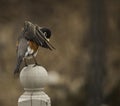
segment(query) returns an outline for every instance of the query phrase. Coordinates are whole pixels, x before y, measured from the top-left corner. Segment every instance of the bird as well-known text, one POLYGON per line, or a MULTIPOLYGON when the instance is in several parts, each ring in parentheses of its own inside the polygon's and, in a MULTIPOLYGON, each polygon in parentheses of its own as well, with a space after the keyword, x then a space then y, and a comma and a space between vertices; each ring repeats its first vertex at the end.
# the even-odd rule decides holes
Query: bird
POLYGON ((20 67, 23 60, 25 64, 25 66, 29 66, 28 65, 26 61, 26 59, 31 59, 32 57, 35 63, 35 67, 37 65, 39 65, 36 60, 36 58, 35 58, 38 52, 38 48, 41 47, 51 50, 55 49, 54 45, 53 47, 52 45, 49 41, 51 36, 51 30, 49 28, 45 27, 40 27, 36 24, 34 24, 29 21, 25 21, 24 24, 24 26, 21 33, 19 37, 18 37, 16 50, 17 54, 17 61, 16 66, 14 72, 14 74, 20 73, 20 67))

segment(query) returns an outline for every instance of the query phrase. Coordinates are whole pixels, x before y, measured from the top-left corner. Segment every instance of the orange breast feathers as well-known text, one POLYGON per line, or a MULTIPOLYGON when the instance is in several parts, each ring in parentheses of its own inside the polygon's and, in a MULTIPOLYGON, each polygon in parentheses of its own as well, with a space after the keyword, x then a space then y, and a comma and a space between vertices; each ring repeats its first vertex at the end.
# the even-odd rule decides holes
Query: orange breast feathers
POLYGON ((34 50, 34 53, 37 51, 39 46, 35 43, 31 41, 29 41, 29 44, 30 48, 34 50))

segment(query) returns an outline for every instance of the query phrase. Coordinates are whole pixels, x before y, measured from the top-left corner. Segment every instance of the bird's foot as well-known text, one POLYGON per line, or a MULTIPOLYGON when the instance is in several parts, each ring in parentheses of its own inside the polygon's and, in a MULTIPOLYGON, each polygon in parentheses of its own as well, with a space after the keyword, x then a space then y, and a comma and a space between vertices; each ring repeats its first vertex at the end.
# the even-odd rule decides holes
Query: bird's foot
POLYGON ((27 63, 26 65, 25 63, 25 67, 28 67, 27 63))
POLYGON ((41 64, 35 63, 33 67, 37 66, 41 66, 39 65, 41 64))

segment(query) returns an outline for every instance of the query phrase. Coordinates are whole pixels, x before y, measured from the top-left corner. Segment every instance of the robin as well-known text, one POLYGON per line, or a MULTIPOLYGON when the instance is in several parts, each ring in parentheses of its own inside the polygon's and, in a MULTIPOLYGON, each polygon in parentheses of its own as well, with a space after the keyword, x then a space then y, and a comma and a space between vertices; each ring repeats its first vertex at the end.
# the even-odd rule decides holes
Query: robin
POLYGON ((42 48, 46 48, 50 50, 56 49, 50 44, 49 40, 51 36, 51 32, 50 29, 49 29, 45 27, 40 27, 37 25, 35 25, 28 21, 25 21, 24 23, 24 27, 22 32, 18 39, 17 44, 17 62, 15 70, 14 69, 14 74, 21 72, 19 71, 21 63, 22 63, 23 60, 25 64, 26 67, 27 65, 26 59, 31 59, 32 57, 35 63, 35 65, 39 65, 38 64, 35 58, 37 54, 39 46, 44 47, 42 48))

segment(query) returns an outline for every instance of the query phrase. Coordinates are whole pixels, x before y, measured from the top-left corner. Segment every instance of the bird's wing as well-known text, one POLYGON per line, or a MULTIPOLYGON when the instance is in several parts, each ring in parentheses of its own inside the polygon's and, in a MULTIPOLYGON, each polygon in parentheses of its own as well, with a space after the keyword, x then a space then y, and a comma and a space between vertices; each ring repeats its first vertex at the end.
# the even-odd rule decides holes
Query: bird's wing
POLYGON ((46 39, 47 40, 43 34, 44 33, 39 33, 39 31, 38 31, 36 26, 32 25, 31 25, 28 30, 24 32, 24 37, 28 40, 35 42, 37 44, 42 47, 45 47, 51 50, 54 49, 47 43, 46 39))
POLYGON ((23 60, 23 56, 24 57, 27 50, 27 45, 28 47, 27 42, 27 40, 23 38, 19 40, 17 46, 17 58, 16 67, 14 71, 14 74, 19 73, 20 70, 19 69, 21 64, 23 60))

